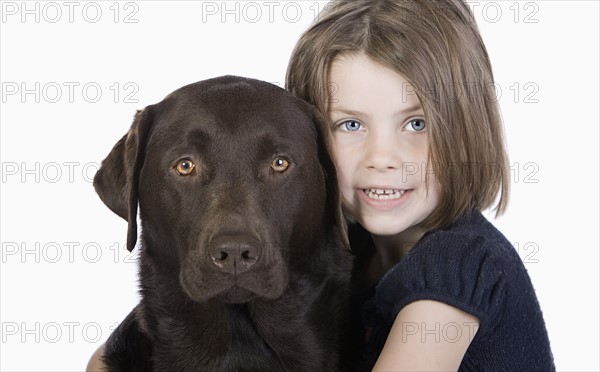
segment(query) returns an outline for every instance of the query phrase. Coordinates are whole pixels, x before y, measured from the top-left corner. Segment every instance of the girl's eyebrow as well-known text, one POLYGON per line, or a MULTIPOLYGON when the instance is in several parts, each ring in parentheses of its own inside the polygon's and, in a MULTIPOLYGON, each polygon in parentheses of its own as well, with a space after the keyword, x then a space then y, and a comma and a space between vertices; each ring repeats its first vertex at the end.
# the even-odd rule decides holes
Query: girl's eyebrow
POLYGON ((402 115, 410 114, 414 113, 418 111, 423 111, 422 107, 420 103, 418 103, 414 105, 403 109, 398 111, 395 115, 395 116, 402 115))
MULTIPOLYGON (((332 113, 339 113, 356 117, 363 116, 369 116, 360 111, 351 110, 342 107, 338 108, 333 108, 329 111, 332 113)), ((396 112, 393 116, 406 115, 410 114, 422 111, 422 107, 420 103, 414 105, 403 109, 396 112)))
POLYGON ((355 116, 356 117, 361 116, 365 116, 365 114, 359 111, 350 110, 343 108, 337 108, 335 109, 331 109, 330 112, 334 113, 339 113, 351 116, 355 116))

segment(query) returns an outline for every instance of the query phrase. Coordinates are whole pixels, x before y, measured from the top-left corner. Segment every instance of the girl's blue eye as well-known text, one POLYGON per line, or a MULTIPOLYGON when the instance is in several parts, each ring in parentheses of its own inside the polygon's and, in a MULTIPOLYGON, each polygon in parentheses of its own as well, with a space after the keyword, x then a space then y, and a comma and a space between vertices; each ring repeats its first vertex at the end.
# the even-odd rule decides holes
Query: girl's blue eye
POLYGON ((425 121, 422 119, 416 119, 409 121, 407 128, 410 132, 411 131, 419 132, 424 130, 426 126, 425 121))
POLYGON ((352 132, 357 131, 361 128, 362 125, 358 122, 354 120, 349 120, 342 123, 342 124, 344 128, 345 129, 352 132))

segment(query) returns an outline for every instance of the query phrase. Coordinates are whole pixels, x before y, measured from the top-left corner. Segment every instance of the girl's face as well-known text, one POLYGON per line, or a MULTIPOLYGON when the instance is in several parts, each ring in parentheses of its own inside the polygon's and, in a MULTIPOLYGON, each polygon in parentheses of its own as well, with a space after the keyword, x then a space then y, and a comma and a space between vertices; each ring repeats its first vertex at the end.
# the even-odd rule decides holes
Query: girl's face
POLYGON ((433 170, 427 168, 428 148, 428 128, 420 102, 413 89, 402 76, 365 56, 359 54, 343 56, 335 60, 331 67, 329 78, 329 85, 331 89, 329 113, 333 125, 334 155, 345 212, 356 219, 372 234, 382 236, 401 235, 420 237, 423 233, 418 226, 437 206, 440 195, 440 188, 433 174, 433 170), (424 181, 429 176, 429 189, 424 181))

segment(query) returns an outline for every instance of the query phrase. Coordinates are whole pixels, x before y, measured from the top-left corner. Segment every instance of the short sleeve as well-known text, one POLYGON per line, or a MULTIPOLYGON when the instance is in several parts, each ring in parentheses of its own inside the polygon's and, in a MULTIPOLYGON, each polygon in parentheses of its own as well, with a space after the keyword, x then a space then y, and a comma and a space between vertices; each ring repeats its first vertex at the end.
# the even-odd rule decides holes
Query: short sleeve
POLYGON ((365 350, 367 365, 373 366, 385 344, 389 332, 399 312, 410 303, 420 300, 432 300, 442 302, 479 318, 479 327, 461 363, 459 371, 555 371, 549 340, 542 313, 532 284, 525 267, 514 247, 480 212, 474 212, 445 227, 427 234, 392 268, 379 281, 372 296, 362 307, 362 318, 367 330, 370 330, 365 350))
POLYGON ((507 275, 510 275, 514 260, 513 256, 517 256, 517 265, 522 264, 511 245, 508 250, 506 245, 486 239, 480 235, 462 232, 438 231, 425 237, 394 267, 383 277, 376 288, 375 305, 385 322, 391 327, 397 315, 406 305, 418 300, 433 300, 442 302, 457 308, 478 318, 480 323, 478 336, 482 336, 492 330, 500 317, 507 291, 507 275))

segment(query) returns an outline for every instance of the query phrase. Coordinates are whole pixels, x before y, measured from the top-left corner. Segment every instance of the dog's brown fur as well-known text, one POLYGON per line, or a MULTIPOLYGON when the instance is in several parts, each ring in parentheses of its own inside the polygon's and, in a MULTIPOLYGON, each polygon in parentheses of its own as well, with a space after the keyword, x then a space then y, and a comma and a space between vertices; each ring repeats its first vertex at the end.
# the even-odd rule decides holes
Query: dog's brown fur
POLYGON ((161 102, 139 111, 130 130, 115 146, 103 163, 94 180, 94 185, 104 204, 128 222, 128 249, 133 249, 137 239, 136 218, 139 204, 142 230, 140 261, 141 302, 107 341, 104 360, 111 370, 204 371, 337 371, 341 325, 344 318, 351 260, 347 247, 334 166, 326 146, 327 128, 314 108, 277 87, 260 81, 230 76, 195 83, 175 91, 161 102), (185 159, 196 165, 188 176, 177 173, 177 165, 185 159), (283 171, 276 171, 272 163, 282 158, 290 165, 283 171))

